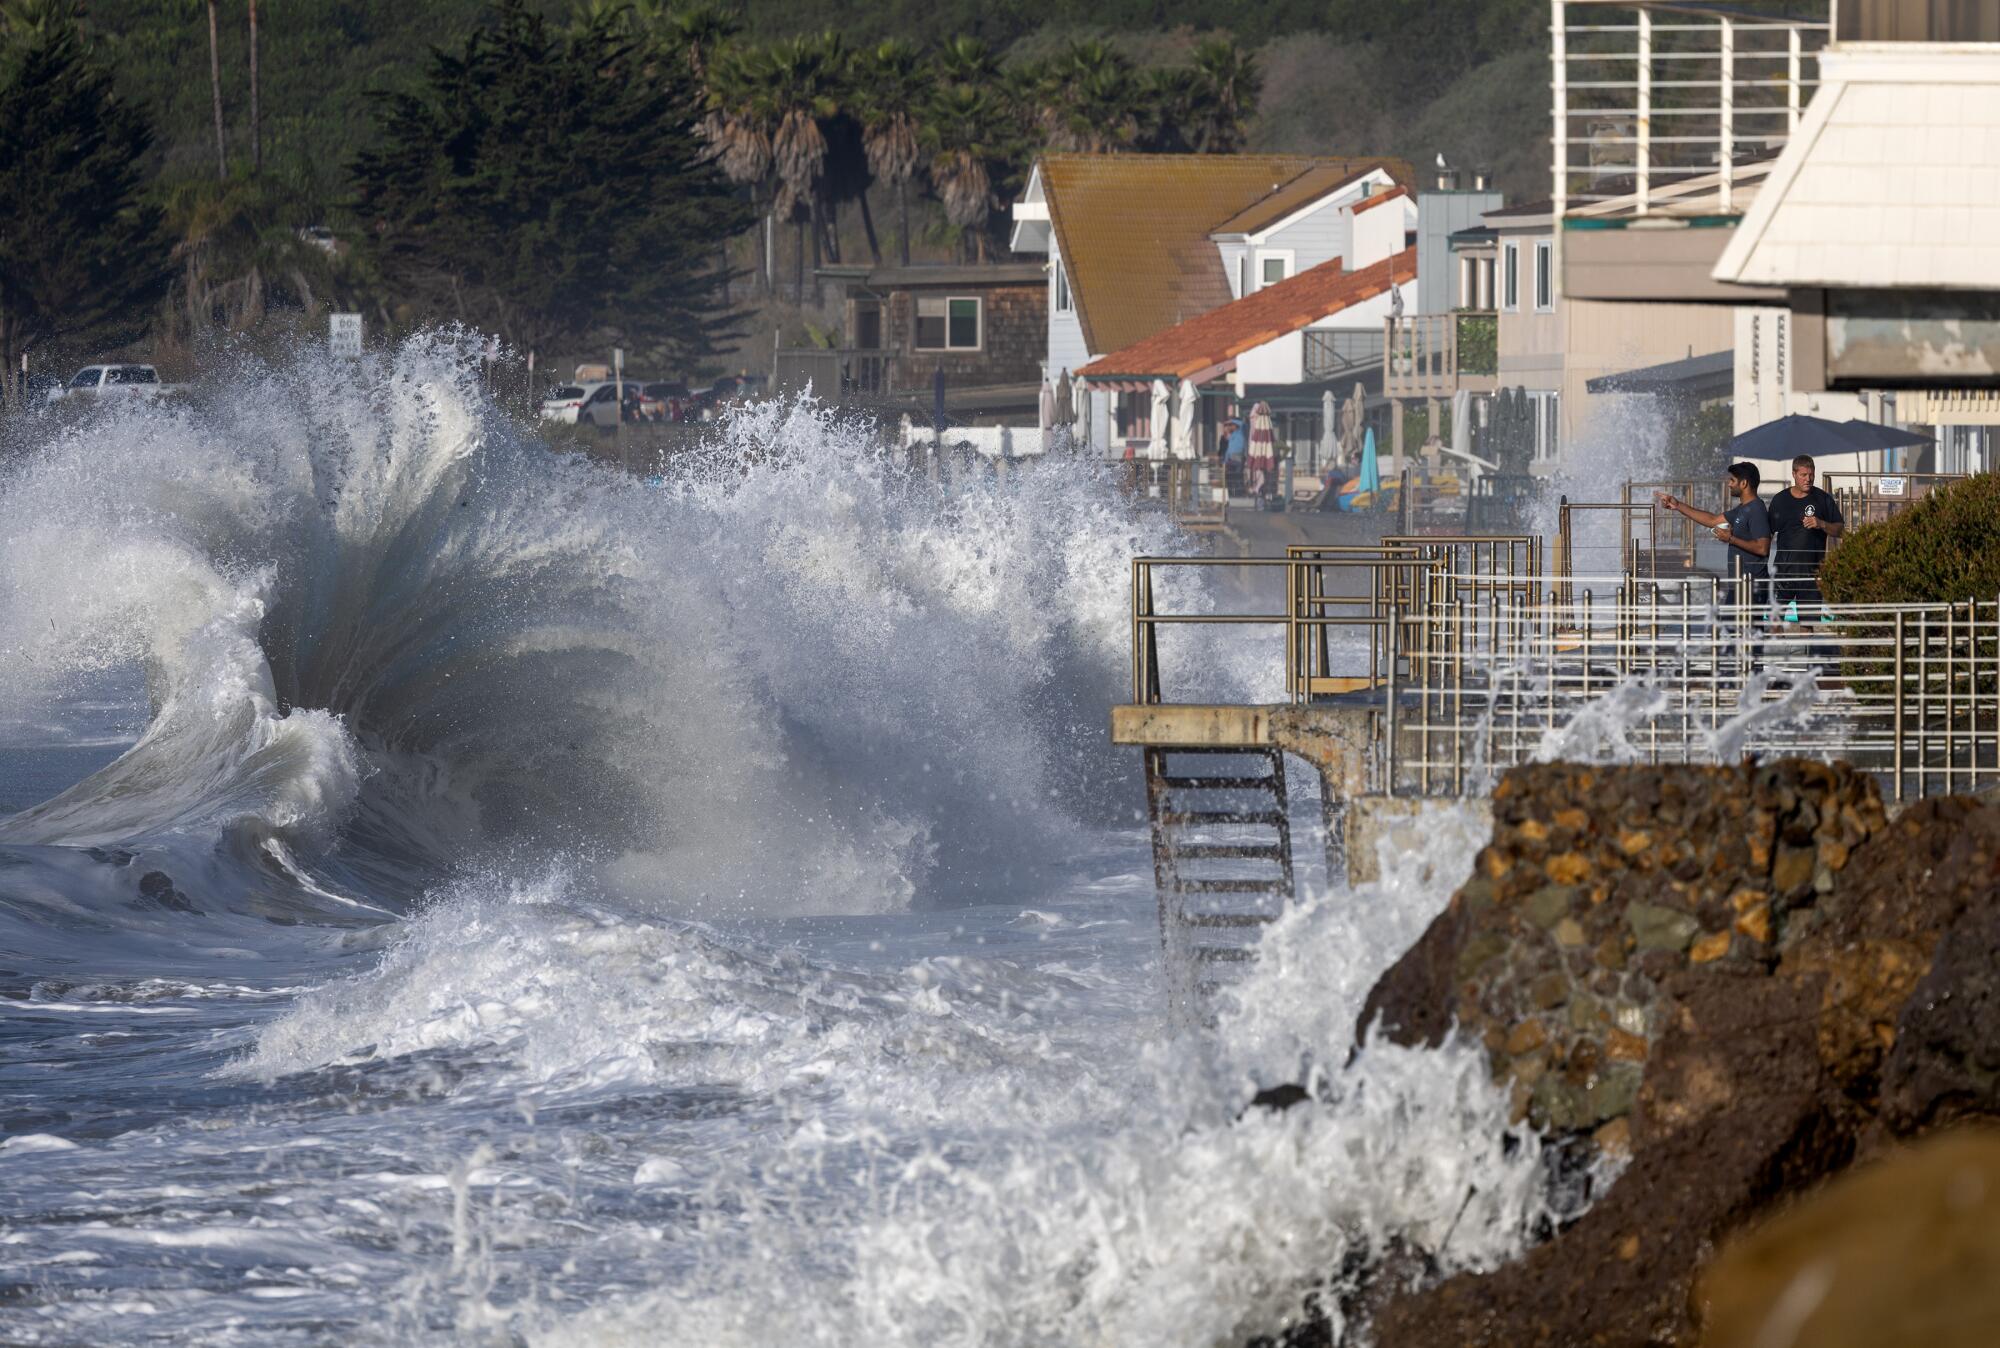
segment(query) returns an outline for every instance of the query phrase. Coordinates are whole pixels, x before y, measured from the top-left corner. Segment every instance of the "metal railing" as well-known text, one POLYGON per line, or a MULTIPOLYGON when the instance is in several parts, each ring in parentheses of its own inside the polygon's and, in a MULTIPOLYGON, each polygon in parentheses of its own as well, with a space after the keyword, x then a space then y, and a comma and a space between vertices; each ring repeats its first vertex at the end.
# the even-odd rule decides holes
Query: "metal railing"
MULTIPOLYGON (((1737 181, 1746 163, 1771 159, 1795 130, 1817 84, 1817 54, 1831 35, 1827 21, 1647 0, 1551 0, 1554 212, 1558 219, 1579 205, 1619 200, 1640 215, 1661 211, 1732 214, 1743 207, 1737 181)), ((1825 3, 1799 5, 1825 14, 1825 3)))
POLYGON ((1384 352, 1384 334, 1370 330, 1323 330, 1307 329, 1304 334, 1304 372, 1307 380, 1332 379, 1365 373, 1381 366, 1384 352))
POLYGON ((815 348, 778 348, 774 354, 773 389, 781 393, 802 392, 809 386, 821 402, 843 402, 852 399, 882 398, 900 390, 898 353, 887 349, 815 348))
POLYGON ((1403 714, 1404 738, 1387 744, 1386 789, 1392 794, 1461 794, 1486 790, 1500 769, 1526 762, 1574 755, 1646 763, 1727 762, 1761 754, 1843 759, 1877 775, 1894 800, 2000 784, 2000 601, 1841 606, 1794 623, 1750 602, 1734 582, 1711 578, 1666 583, 1599 577, 1569 602, 1515 606, 1505 593, 1479 603, 1434 598, 1394 630, 1421 659, 1409 661, 1413 706, 1403 714))
POLYGON ((1825 474, 1822 486, 1835 498, 1848 525, 1884 522, 1939 489, 1971 476, 1963 473, 1905 473, 1833 471, 1825 474))
POLYGON ((1377 790, 1393 795, 1455 795, 1487 791, 1498 771, 1524 762, 1567 757, 1650 763, 1730 762, 1757 755, 1840 758, 1876 775, 1894 800, 2000 785, 2000 599, 1901 605, 1839 605, 1788 617, 1734 580, 1706 576, 1654 581, 1626 575, 1572 575, 1548 586, 1540 572, 1538 538, 1388 538, 1378 547, 1294 547, 1282 558, 1135 558, 1132 579, 1133 698, 1137 704, 1165 701, 1158 631, 1178 625, 1258 625, 1281 628, 1284 636, 1284 689, 1293 702, 1358 697, 1377 710, 1370 776, 1377 790), (1167 613, 1156 604, 1155 577, 1165 568, 1218 566, 1283 572, 1284 612, 1167 613), (1331 638, 1344 628, 1366 634, 1343 650, 1331 638))

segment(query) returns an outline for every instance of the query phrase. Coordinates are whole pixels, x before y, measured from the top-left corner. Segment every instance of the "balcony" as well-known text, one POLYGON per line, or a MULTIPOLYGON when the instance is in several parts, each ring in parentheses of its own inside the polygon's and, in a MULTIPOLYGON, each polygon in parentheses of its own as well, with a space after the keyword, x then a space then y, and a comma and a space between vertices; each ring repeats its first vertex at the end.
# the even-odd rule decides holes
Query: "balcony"
POLYGON ((902 388, 897 352, 882 349, 816 348, 779 348, 775 354, 773 392, 785 393, 802 392, 809 386, 818 400, 829 403, 885 399, 902 388))
POLYGON ((1447 399, 1457 392, 1490 393, 1497 387, 1497 315, 1493 311, 1461 310, 1443 314, 1407 316, 1385 320, 1385 338, 1388 352, 1384 380, 1384 395, 1397 399, 1447 399))
POLYGON ((1798 0, 1806 18, 1666 0, 1552 0, 1552 196, 1562 293, 1572 299, 1700 301, 1737 301, 1761 297, 1711 280, 1710 273, 1818 87, 1818 53, 1829 39, 1828 0, 1798 0))
POLYGON ((1384 334, 1369 330, 1347 330, 1307 329, 1304 334, 1304 374, 1307 381, 1336 381, 1373 372, 1381 367, 1384 348, 1384 334))

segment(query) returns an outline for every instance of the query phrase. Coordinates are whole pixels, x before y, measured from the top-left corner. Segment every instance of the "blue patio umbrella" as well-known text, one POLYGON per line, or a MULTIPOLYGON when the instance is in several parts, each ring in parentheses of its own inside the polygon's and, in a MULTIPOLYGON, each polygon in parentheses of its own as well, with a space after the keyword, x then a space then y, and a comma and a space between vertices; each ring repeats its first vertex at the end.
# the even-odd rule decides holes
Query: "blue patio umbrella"
POLYGON ((1856 418, 1839 424, 1838 429, 1854 443, 1856 448, 1867 450, 1914 447, 1934 443, 1935 436, 1863 420, 1856 418))
POLYGON ((1356 492, 1375 492, 1380 490, 1380 483, 1375 434, 1371 425, 1365 431, 1356 492))
POLYGON ((1783 462, 1801 455, 1817 456, 1902 447, 1930 442, 1930 437, 1856 419, 1844 423, 1802 414, 1793 414, 1762 424, 1733 438, 1728 449, 1733 457, 1783 462))

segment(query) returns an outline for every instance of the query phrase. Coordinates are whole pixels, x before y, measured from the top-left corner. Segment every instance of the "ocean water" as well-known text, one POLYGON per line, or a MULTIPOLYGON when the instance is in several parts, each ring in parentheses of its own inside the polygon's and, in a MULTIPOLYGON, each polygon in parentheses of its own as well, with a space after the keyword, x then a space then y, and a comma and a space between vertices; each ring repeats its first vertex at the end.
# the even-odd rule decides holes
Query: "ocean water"
MULTIPOLYGON (((0 1341, 27 1344, 1229 1344, 1284 1328, 1313 1284, 1331 1316, 1393 1249, 1446 1271, 1504 1260, 1550 1215, 1536 1148, 1511 1137, 1479 1052, 1352 1045, 1361 997, 1447 898, 1480 840, 1459 820, 1363 890, 1315 885, 1267 934, 1260 959, 1199 1032, 1168 1024, 1137 764, 1105 743, 1106 712, 1128 683, 1128 557, 1185 545, 1074 462, 944 491, 882 460, 867 437, 810 403, 756 407, 668 481, 650 484, 550 452, 482 400, 475 347, 432 334, 374 362, 254 367, 187 407, 132 407, 42 440, 0 465, 0 1341), (1310 1080, 1322 1099, 1280 1114, 1243 1108, 1259 1087, 1310 1080)), ((1174 633, 1190 695, 1271 696, 1279 648, 1213 630, 1174 633)), ((1215 601, 1189 582, 1162 600, 1190 610, 1215 601)))

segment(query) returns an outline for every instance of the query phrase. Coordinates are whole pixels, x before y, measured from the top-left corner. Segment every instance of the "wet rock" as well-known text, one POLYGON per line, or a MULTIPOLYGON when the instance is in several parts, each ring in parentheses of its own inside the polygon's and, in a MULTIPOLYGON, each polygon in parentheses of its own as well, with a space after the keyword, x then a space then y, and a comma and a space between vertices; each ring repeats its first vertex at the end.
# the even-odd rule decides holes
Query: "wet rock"
POLYGON ((1249 1108, 1260 1108, 1275 1112, 1281 1112, 1299 1104, 1310 1101, 1313 1097, 1305 1087, 1294 1083, 1288 1083, 1262 1089, 1254 1095, 1245 1111, 1249 1108))
POLYGON ((1851 1154, 1853 1106, 1824 1077, 1811 1043, 1816 988, 1746 972, 1731 976, 1687 975, 1675 992, 1676 1014, 1658 1042, 1634 1116, 1597 1130, 1604 1142, 1631 1149, 1631 1162, 1605 1195, 1568 1230, 1511 1265, 1487 1274, 1461 1276, 1391 1301, 1373 1325, 1379 1348, 1571 1348, 1583 1345, 1623 1348, 1688 1341, 1693 1327, 1686 1292, 1702 1260, 1717 1239, 1787 1190, 1838 1168, 1851 1154))
POLYGON ((1727 1245, 1700 1279, 1695 1300, 1703 1319, 1702 1348, 1878 1348, 1882 1345, 1921 1344, 1928 1348, 1985 1348, 2000 1341, 2000 1135, 1982 1130, 1949 1133, 1856 1169, 1727 1245))
POLYGON ((1510 772, 1495 795, 1495 832, 1465 889, 1370 995, 1363 1022, 1404 1043, 1439 1043, 1452 1027, 1484 1044, 1494 1076, 1525 1116, 1570 1157, 1630 1158, 1615 1184, 1580 1220, 1509 1267, 1392 1297, 1375 1323, 1381 1345, 1645 1345, 1695 1342, 1693 1280, 1717 1243, 1866 1155, 1945 1122, 2000 1116, 2000 807, 1967 799, 1922 802, 1890 822, 1871 783, 1842 765, 1785 762, 1742 768, 1609 769, 1551 765, 1510 772), (1561 905, 1542 856, 1587 855, 1591 871, 1561 905))
POLYGON ((1882 1071, 1882 1110, 1886 1127, 1900 1136, 1974 1117, 2000 1118, 2000 954, 2000 909, 1988 908, 1967 913, 1945 933, 1931 967, 1903 1006, 1882 1071))
POLYGON ((175 887, 171 878, 166 872, 154 870, 141 875, 138 887, 140 898, 133 906, 150 907, 199 915, 200 911, 186 895, 175 887))

